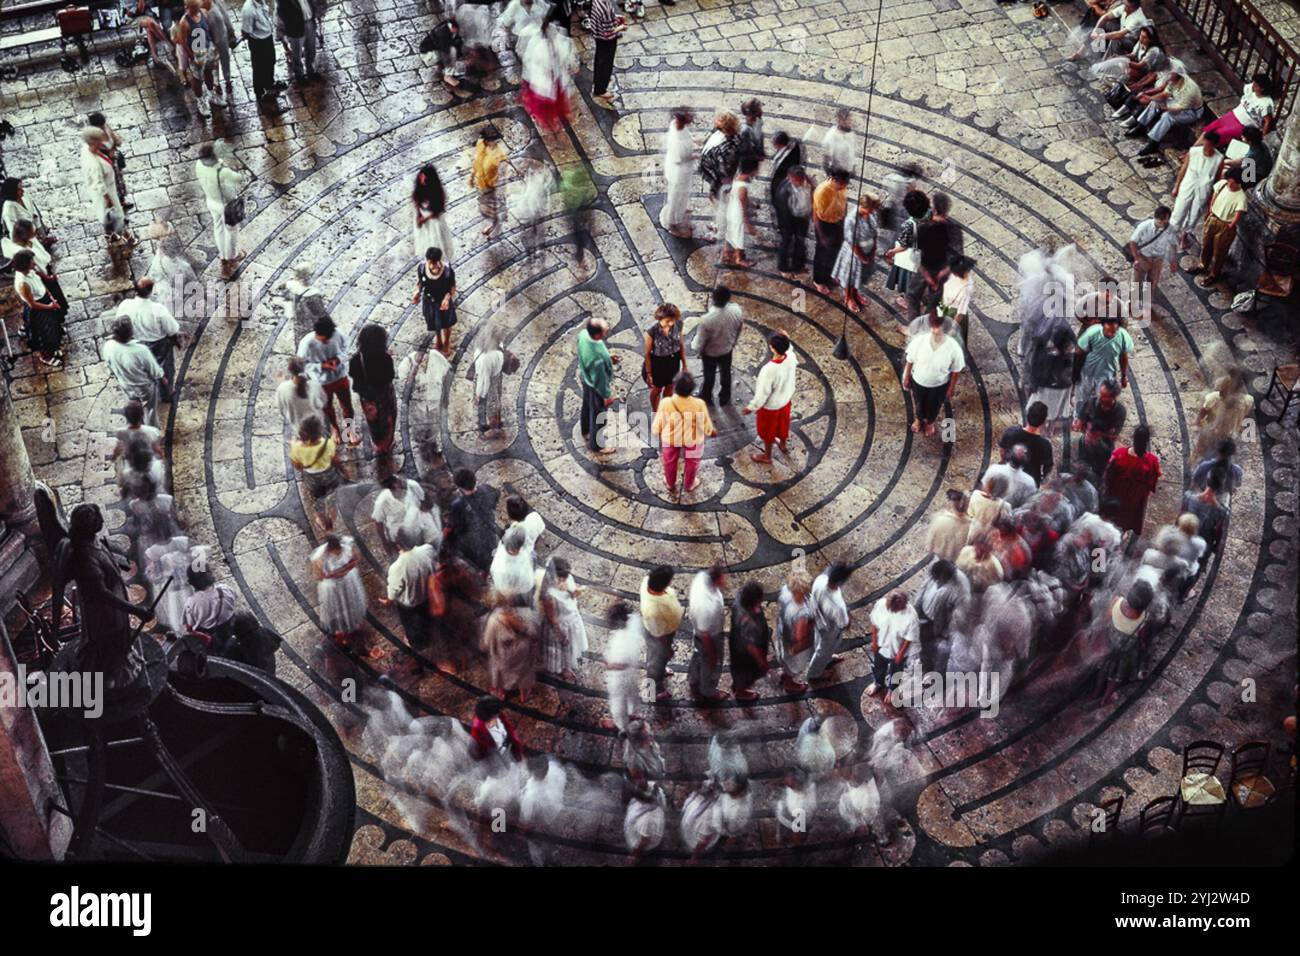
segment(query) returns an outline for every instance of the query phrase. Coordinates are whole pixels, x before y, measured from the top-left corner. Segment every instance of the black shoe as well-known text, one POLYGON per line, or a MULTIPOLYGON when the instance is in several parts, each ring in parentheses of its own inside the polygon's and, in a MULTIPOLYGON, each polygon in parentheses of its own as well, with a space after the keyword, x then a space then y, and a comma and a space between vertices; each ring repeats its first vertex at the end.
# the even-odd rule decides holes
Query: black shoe
POLYGON ((280 81, 274 81, 269 88, 271 91, 280 92, 285 90, 289 87, 287 83, 280 81))
POLYGON ((1159 149, 1159 144, 1153 141, 1139 151, 1137 155, 1140 157, 1150 157, 1157 153, 1159 149))
POLYGON ((1139 125, 1127 130, 1125 134, 1126 138, 1143 138, 1147 136, 1147 130, 1139 125))

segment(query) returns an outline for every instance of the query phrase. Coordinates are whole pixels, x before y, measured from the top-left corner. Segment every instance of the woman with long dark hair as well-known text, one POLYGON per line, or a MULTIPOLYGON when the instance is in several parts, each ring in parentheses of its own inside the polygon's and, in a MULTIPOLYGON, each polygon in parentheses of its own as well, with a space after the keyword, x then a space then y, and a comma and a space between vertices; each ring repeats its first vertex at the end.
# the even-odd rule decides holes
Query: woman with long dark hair
POLYGON ((395 370, 392 358, 388 351, 387 333, 381 325, 369 324, 361 329, 357 341, 357 349, 349 364, 349 373, 354 391, 358 395, 376 453, 382 455, 390 453, 394 441, 397 404, 394 386, 395 370))
POLYGON ((15 290, 23 305, 23 321, 29 346, 40 362, 49 368, 61 368, 63 363, 62 344, 66 311, 54 298, 35 266, 35 255, 29 248, 18 252, 12 260, 15 290))
POLYGON ((445 261, 450 264, 455 254, 453 235, 446 218, 447 196, 436 169, 431 163, 421 168, 417 174, 411 198, 414 218, 414 248, 417 255, 423 255, 428 248, 433 247, 441 249, 445 261))

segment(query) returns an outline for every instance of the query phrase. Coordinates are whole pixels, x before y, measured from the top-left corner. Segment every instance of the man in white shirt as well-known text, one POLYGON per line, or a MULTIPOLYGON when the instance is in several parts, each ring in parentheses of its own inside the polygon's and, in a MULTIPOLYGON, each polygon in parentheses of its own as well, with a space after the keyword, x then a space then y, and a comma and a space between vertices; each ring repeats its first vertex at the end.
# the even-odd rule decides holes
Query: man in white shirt
POLYGON ((867 695, 875 696, 882 688, 888 693, 893 676, 901 670, 909 648, 917 642, 919 635, 919 620, 915 609, 910 604, 906 593, 900 590, 876 602, 870 614, 872 637, 872 682, 867 689, 867 695))
MULTIPOLYGON (((427 580, 435 572, 436 556, 431 545, 417 544, 406 530, 399 530, 395 542, 399 552, 388 570, 386 598, 380 602, 388 606, 395 606, 411 647, 419 652, 427 648, 430 640, 429 625, 427 580)), ((413 669, 421 669, 417 660, 413 669)))
POLYGON ((788 335, 779 331, 769 339, 771 358, 761 369, 757 378, 751 403, 742 410, 747 416, 757 409, 756 427, 760 439, 764 444, 764 453, 751 455, 751 459, 759 463, 770 462, 773 443, 777 444, 788 460, 788 442, 791 406, 796 387, 797 362, 788 335))
POLYGON ((131 319, 123 317, 117 319, 113 327, 112 338, 103 346, 103 359, 108 365, 127 400, 139 400, 145 411, 145 423, 152 426, 158 426, 157 407, 160 400, 160 389, 166 387, 167 381, 162 368, 148 347, 134 339, 134 329, 131 319))
MULTIPOLYGON (((116 315, 131 320, 135 340, 147 346, 161 367, 168 383, 174 381, 174 348, 180 344, 180 326, 166 306, 152 299, 154 281, 146 276, 136 283, 136 297, 125 300, 118 305, 116 315)), ((160 395, 162 401, 174 401, 174 395, 165 388, 160 395)))
POLYGON ((1177 270, 1178 232, 1171 227, 1171 209, 1160 204, 1155 210, 1152 217, 1138 223, 1130 237, 1128 246, 1133 260, 1133 296, 1139 304, 1143 318, 1149 320, 1152 313, 1152 305, 1166 260, 1172 273, 1177 270))
POLYGON ((273 98, 285 85, 275 82, 275 47, 274 36, 276 20, 269 0, 245 0, 241 15, 241 33, 248 42, 252 71, 252 77, 255 98, 260 101, 273 98))
POLYGON ((478 426, 480 433, 500 432, 502 427, 502 412, 501 399, 505 356, 502 344, 503 335, 500 329, 492 329, 488 335, 487 344, 477 357, 473 366, 475 375, 475 397, 478 408, 478 426))
POLYGON ((999 476, 1006 478, 1007 490, 1002 499, 1013 508, 1018 508, 1037 492, 1037 485, 1033 477, 1024 469, 1029 461, 1029 450, 1023 445, 1014 445, 1004 462, 993 464, 985 471, 984 480, 999 476))
POLYGON ((1105 42, 1105 56, 1109 58, 1127 55, 1136 43, 1140 28, 1153 23, 1141 8, 1140 0, 1122 0, 1098 24, 1092 34, 1095 49, 1105 42))
POLYGON ((644 645, 643 626, 639 615, 635 614, 626 603, 619 601, 611 608, 607 617, 609 635, 605 657, 605 677, 611 717, 601 722, 603 726, 624 731, 640 704, 640 666, 644 645))
POLYGON ((710 309, 704 314, 697 325, 692 342, 693 349, 702 356, 704 374, 702 392, 699 396, 707 405, 712 405, 715 376, 720 380, 719 405, 731 406, 731 384, 732 354, 743 327, 743 315, 739 305, 731 301, 731 290, 722 284, 713 290, 710 309))
POLYGON ((810 594, 814 612, 814 651, 807 674, 807 681, 812 682, 823 678, 828 671, 841 661, 837 653, 840 646, 842 633, 849 623, 849 613, 842 592, 842 586, 851 575, 851 568, 842 564, 834 564, 814 580, 810 594))
POLYGON ((688 612, 693 632, 693 651, 688 670, 688 684, 692 697, 698 700, 724 700, 730 695, 717 689, 722 670, 725 638, 725 601, 726 573, 721 564, 716 564, 710 568, 698 572, 693 579, 689 592, 688 612))
POLYGON ((851 110, 844 108, 839 108, 836 115, 836 125, 827 130, 820 141, 824 156, 824 168, 828 176, 838 168, 850 173, 858 166, 853 133, 851 110))

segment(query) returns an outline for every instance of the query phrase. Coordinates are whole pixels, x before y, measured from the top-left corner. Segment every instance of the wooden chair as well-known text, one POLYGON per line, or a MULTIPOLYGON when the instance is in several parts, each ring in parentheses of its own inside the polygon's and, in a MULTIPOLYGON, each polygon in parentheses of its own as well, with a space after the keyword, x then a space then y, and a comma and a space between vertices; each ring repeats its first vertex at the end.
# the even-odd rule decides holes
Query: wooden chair
POLYGON ((1208 818, 1218 822, 1227 806, 1227 793, 1222 783, 1216 775, 1225 749, 1223 745, 1212 741, 1202 740, 1189 743, 1184 749, 1182 773, 1179 788, 1176 826, 1181 829, 1187 821, 1208 818))
POLYGON ((1154 799, 1145 806, 1140 814, 1138 830, 1140 836, 1148 836, 1154 834, 1165 834, 1174 832, 1173 818, 1178 805, 1178 796, 1162 796, 1154 799))
POLYGON ((1269 803, 1276 794, 1278 788, 1264 775, 1272 745, 1265 741, 1252 741, 1238 747, 1231 753, 1231 772, 1228 789, 1230 798, 1240 809, 1253 809, 1269 803))
POLYGON ((1292 404, 1300 398, 1300 365, 1275 366, 1264 397, 1265 401, 1274 400, 1278 403, 1279 411, 1276 417, 1279 422, 1283 420, 1292 404), (1275 390, 1278 396, 1273 399, 1275 390))
POLYGON ((1294 288, 1295 277, 1300 271, 1300 248, 1285 242, 1280 241, 1269 244, 1264 251, 1263 269, 1256 283, 1256 293, 1251 312, 1259 310, 1261 297, 1285 300, 1290 297, 1294 288))

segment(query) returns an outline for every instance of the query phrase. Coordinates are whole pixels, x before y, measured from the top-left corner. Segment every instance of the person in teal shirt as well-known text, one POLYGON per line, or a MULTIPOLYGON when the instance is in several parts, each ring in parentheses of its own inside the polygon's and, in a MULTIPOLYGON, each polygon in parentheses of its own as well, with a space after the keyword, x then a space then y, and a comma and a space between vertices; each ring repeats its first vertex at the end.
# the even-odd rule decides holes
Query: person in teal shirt
POLYGON ((1117 318, 1108 315, 1098 324, 1092 325, 1081 334, 1076 345, 1083 358, 1080 380, 1076 390, 1076 431, 1082 430, 1081 412, 1084 404, 1096 394, 1101 384, 1108 380, 1116 381, 1121 389, 1126 388, 1129 356, 1134 346, 1133 339, 1126 329, 1121 327, 1117 318))
POLYGON ((583 393, 581 419, 581 430, 591 452, 603 452, 598 435, 603 427, 605 410, 614 402, 612 391, 613 367, 617 359, 611 356, 604 340, 607 330, 605 322, 592 316, 579 334, 578 343, 579 370, 583 393))

